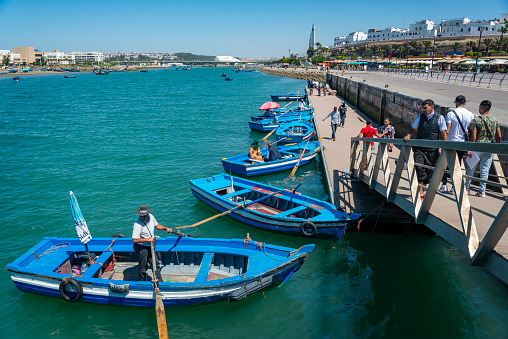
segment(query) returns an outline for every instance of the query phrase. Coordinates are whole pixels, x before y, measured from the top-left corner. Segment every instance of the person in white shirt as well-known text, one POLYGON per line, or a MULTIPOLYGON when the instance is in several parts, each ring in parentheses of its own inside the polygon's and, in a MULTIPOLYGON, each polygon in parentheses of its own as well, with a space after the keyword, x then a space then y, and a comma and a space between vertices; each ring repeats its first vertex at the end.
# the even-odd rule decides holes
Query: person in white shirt
MULTIPOLYGON (((448 112, 446 117, 447 133, 447 141, 456 141, 461 142, 468 141, 467 134, 469 126, 474 118, 474 114, 465 108, 466 102, 466 98, 462 95, 458 95, 454 101, 456 108, 452 111, 448 112)), ((442 184, 438 191, 439 192, 447 192, 453 195, 454 191, 453 187, 448 190, 447 180, 450 176, 448 173, 444 173, 442 180, 442 184)), ((457 151, 457 155, 461 165, 463 157, 466 151, 457 151)))
MULTIPOLYGON (((148 209, 148 205, 141 205, 140 208, 135 210, 139 216, 133 226, 132 241, 134 250, 140 258, 138 270, 138 275, 139 281, 146 281, 146 271, 148 267, 148 260, 152 258, 151 251, 151 243, 155 241, 154 230, 164 230, 168 233, 174 232, 170 228, 160 225, 150 213, 153 209, 148 209)), ((158 269, 159 275, 157 279, 162 282, 160 275, 160 269, 158 269)), ((160 263, 157 257, 156 259, 158 268, 160 268, 160 263)))

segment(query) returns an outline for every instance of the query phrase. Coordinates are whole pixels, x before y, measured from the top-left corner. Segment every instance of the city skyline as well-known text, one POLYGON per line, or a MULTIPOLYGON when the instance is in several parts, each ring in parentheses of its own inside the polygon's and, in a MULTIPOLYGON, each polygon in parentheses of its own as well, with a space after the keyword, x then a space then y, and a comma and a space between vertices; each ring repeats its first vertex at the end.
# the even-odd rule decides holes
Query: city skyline
POLYGON ((324 6, 309 5, 306 1, 297 0, 286 3, 282 6, 263 0, 252 4, 230 1, 223 2, 219 5, 204 1, 181 2, 149 1, 140 6, 139 2, 114 0, 106 2, 91 0, 86 5, 58 0, 40 2, 33 0, 0 0, 0 49, 8 49, 21 46, 32 46, 41 51, 49 52, 55 49, 68 53, 78 51, 99 51, 105 53, 125 52, 152 53, 172 53, 185 52, 203 55, 231 55, 237 57, 277 57, 288 56, 288 52, 305 55, 308 47, 309 35, 313 22, 316 27, 316 41, 325 46, 333 46, 334 38, 355 31, 364 31, 370 28, 407 27, 415 21, 427 19, 439 22, 443 19, 468 17, 472 20, 485 20, 499 18, 500 13, 508 13, 508 1, 494 0, 479 7, 476 1, 449 1, 445 7, 440 1, 429 0, 424 8, 419 4, 400 4, 387 6, 370 0, 364 1, 360 7, 354 3, 331 3, 324 6))

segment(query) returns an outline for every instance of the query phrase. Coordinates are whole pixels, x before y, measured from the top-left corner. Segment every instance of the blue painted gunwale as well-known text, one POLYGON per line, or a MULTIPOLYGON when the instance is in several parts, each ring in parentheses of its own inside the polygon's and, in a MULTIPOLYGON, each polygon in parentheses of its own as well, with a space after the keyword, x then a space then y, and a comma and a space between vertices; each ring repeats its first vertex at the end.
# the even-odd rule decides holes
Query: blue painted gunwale
POLYGON ((307 140, 314 135, 314 131, 313 124, 308 122, 302 121, 293 121, 280 125, 275 132, 276 136, 276 140, 281 142, 288 143, 300 143, 307 140), (302 129, 303 133, 301 134, 292 134, 288 132, 296 128, 297 129, 302 129))
MULTIPOLYGON (((270 116, 271 118, 273 115, 273 113, 277 113, 279 117, 286 116, 298 116, 302 114, 303 115, 313 115, 314 113, 314 108, 310 108, 302 110, 299 109, 299 107, 294 107, 290 109, 277 109, 269 110, 270 116)), ((259 115, 251 116, 251 121, 256 121, 265 119, 270 118, 264 115, 259 115)))
MULTIPOLYGON (((226 172, 249 176, 259 175, 292 169, 297 164, 301 150, 305 149, 306 145, 306 141, 305 143, 294 144, 277 147, 282 156, 287 155, 291 155, 292 157, 269 162, 257 162, 250 158, 248 153, 222 159, 223 166, 226 172)), ((321 143, 318 141, 312 141, 306 146, 309 151, 302 159, 299 166, 304 166, 314 159, 320 150, 321 143)), ((267 155, 267 148, 261 150, 263 158, 267 155)))
POLYGON ((274 101, 295 101, 303 99, 304 101, 307 97, 307 94, 287 94, 285 95, 271 95, 271 99, 274 101))
POLYGON ((262 120, 254 121, 248 121, 249 126, 252 130, 263 131, 263 132, 270 131, 277 128, 285 123, 296 121, 304 121, 309 122, 313 119, 314 115, 299 115, 295 116, 282 116, 278 118, 278 122, 273 122, 273 118, 266 118, 262 120))
MULTIPOLYGON (((255 227, 271 231, 295 235, 301 235, 300 227, 304 221, 310 221, 316 225, 317 230, 316 235, 320 236, 340 238, 353 221, 359 218, 360 214, 348 214, 336 208, 327 202, 287 190, 283 190, 275 196, 279 199, 292 202, 296 205, 317 211, 319 215, 308 218, 295 217, 286 215, 281 216, 265 214, 249 208, 240 208, 227 214, 232 218, 255 227)), ((191 189, 194 196, 206 204, 221 212, 237 207, 237 203, 230 200, 234 195, 229 194, 222 196, 215 192, 231 187, 231 182, 237 188, 236 192, 243 192, 256 191, 268 194, 279 191, 282 189, 238 177, 233 177, 222 173, 208 178, 195 179, 190 181, 191 189)))
MULTIPOLYGON (((246 242, 242 239, 201 239, 169 237, 157 239, 157 252, 194 252, 230 254, 248 256, 248 267, 243 276, 238 275, 223 279, 190 283, 180 283, 162 282, 158 284, 166 306, 181 306, 214 301, 226 298, 233 292, 242 288, 247 284, 271 276, 273 285, 277 285, 288 279, 302 264, 315 245, 306 245, 298 250, 274 245, 263 244, 262 250, 254 241, 246 242)), ((46 237, 38 244, 6 266, 16 287, 23 291, 61 298, 59 288, 62 278, 71 276, 54 272, 72 253, 81 253, 85 251, 84 245, 74 238, 64 238, 46 237), (40 255, 57 244, 69 244, 47 254, 36 260, 34 254, 40 255)), ((111 280, 87 277, 87 271, 92 273, 100 268, 101 264, 93 264, 80 276, 73 278, 82 284, 83 290, 82 301, 93 303, 143 307, 151 307, 155 306, 153 286, 151 282, 111 280), (111 292, 108 287, 109 282, 120 285, 129 284, 130 291, 126 293, 111 292)), ((102 254, 94 261, 103 263, 113 255, 107 249, 114 238, 94 238, 88 244, 90 252, 102 254)), ((111 248, 115 253, 124 252, 133 252, 131 238, 117 238, 111 248)), ((199 272, 208 271, 208 267, 201 267, 199 272)))

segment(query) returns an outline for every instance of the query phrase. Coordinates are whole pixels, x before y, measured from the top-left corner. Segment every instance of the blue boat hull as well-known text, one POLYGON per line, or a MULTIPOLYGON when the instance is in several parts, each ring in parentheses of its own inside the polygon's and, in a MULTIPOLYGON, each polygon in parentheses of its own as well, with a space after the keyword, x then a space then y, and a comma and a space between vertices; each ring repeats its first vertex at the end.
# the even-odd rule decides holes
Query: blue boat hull
POLYGON ((296 116, 285 116, 279 118, 278 122, 273 122, 273 119, 267 118, 262 120, 254 121, 248 121, 249 126, 252 130, 263 131, 263 132, 270 131, 277 128, 283 124, 288 122, 297 121, 304 121, 309 122, 313 119, 313 115, 300 115, 296 116))
POLYGON ((307 95, 305 94, 290 94, 288 95, 271 95, 271 99, 274 101, 292 101, 303 100, 307 98, 307 95))
MULTIPOLYGON (((162 255, 163 269, 172 265, 166 261, 171 254, 175 261, 175 273, 195 268, 191 281, 176 281, 160 282, 159 286, 165 306, 185 306, 217 301, 224 299, 237 302, 245 292, 249 294, 285 282, 301 265, 315 245, 307 245, 297 250, 273 245, 264 244, 260 248, 255 241, 246 241, 239 239, 193 239, 172 237, 157 240, 157 252, 162 255), (201 257, 193 255, 201 253, 201 257)), ((133 254, 131 238, 95 238, 88 243, 91 252, 100 254, 95 262, 78 276, 72 276, 83 291, 78 301, 114 305, 141 307, 153 307, 155 303, 153 284, 149 281, 115 280, 113 274, 103 279, 103 269, 111 263, 113 251, 117 254, 116 270, 123 262, 117 258, 133 254), (127 286, 126 290, 117 290, 110 285, 127 286)), ((62 299, 61 286, 70 286, 63 283, 63 278, 71 278, 71 274, 64 274, 63 266, 76 254, 84 252, 84 246, 76 239, 46 238, 5 268, 10 272, 12 281, 19 290, 62 299)), ((127 267, 133 268, 133 272, 137 272, 137 261, 127 263, 127 267)), ((76 293, 68 292, 68 296, 75 297, 76 293)))

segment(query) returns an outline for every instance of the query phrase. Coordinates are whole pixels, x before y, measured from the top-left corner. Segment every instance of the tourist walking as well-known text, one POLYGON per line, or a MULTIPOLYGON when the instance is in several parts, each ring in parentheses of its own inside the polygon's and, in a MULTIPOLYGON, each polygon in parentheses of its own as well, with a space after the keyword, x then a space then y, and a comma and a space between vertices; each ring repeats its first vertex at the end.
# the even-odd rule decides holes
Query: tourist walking
POLYGON ((335 133, 338 126, 340 122, 340 115, 338 111, 338 107, 334 107, 333 111, 328 114, 323 120, 324 121, 329 117, 331 117, 331 122, 332 136, 332 140, 335 141, 335 133))
POLYGON ((319 81, 317 87, 318 92, 318 96, 322 95, 321 94, 321 84, 319 81))
POLYGON ((327 85, 328 84, 324 83, 322 85, 323 92, 323 96, 325 97, 327 93, 327 85))
MULTIPOLYGON (((153 215, 149 214, 153 209, 148 209, 148 205, 141 205, 139 209, 134 209, 139 216, 133 226, 132 239, 134 252, 139 256, 138 273, 138 277, 139 281, 146 281, 146 271, 148 267, 148 260, 152 258, 151 251, 151 243, 155 241, 154 230, 164 230, 168 233, 172 233, 172 229, 161 225, 157 222, 153 215)), ((157 262, 158 273, 157 280, 162 281, 160 274, 160 262, 159 258, 155 258, 157 262)))
MULTIPOLYGON (((377 131, 376 129, 372 127, 372 121, 368 120, 367 122, 366 120, 366 126, 363 128, 361 130, 358 136, 359 137, 368 138, 372 138, 375 136, 377 136, 377 131)), ((371 142, 370 144, 372 154, 375 150, 375 147, 374 142, 371 142)))
POLYGON ((347 109, 345 102, 346 101, 342 101, 342 103, 340 107, 339 106, 340 122, 340 126, 343 127, 344 127, 346 115, 347 109))
MULTIPOLYGON (((489 112, 491 108, 491 103, 489 100, 485 100, 480 103, 479 108, 480 116, 474 118, 470 125, 471 136, 469 142, 479 142, 488 143, 493 142, 500 143, 501 139, 501 133, 499 124, 496 118, 489 115, 489 112)), ((493 157, 493 153, 481 152, 476 152, 476 156, 479 158, 480 170, 480 179, 487 181, 493 157)), ((486 183, 482 182, 479 185, 479 190, 475 195, 484 198, 485 197, 486 183)), ((478 164, 477 162, 472 168, 466 167, 466 175, 473 176, 475 170, 478 164)), ((470 189, 471 179, 466 179, 466 189, 469 195, 470 193, 470 189)), ((475 152, 468 152, 468 157, 472 158, 475 152)))
MULTIPOLYGON (((434 112, 434 101, 427 99, 423 101, 421 106, 423 113, 419 114, 414 120, 410 130, 403 140, 405 142, 411 138, 411 135, 417 132, 416 139, 431 140, 447 140, 446 130, 447 131, 446 124, 444 118, 439 114, 434 112)), ((439 148, 414 147, 414 161, 419 164, 435 167, 439 156, 439 148)), ((423 200, 425 196, 425 189, 421 186, 425 186, 429 183, 434 170, 425 168, 419 166, 415 166, 418 180, 421 200, 423 200)))
MULTIPOLYGON (((452 111, 448 112, 445 120, 447 128, 447 140, 461 142, 468 141, 468 135, 467 131, 472 120, 473 120, 475 115, 465 108, 466 102, 466 98, 462 95, 456 96, 455 103, 456 108, 452 111)), ((447 180, 450 176, 447 172, 443 175, 441 187, 438 190, 438 192, 454 194, 454 188, 452 187, 448 190, 447 180)), ((457 155, 461 165, 463 157, 466 151, 457 151, 457 155)))
MULTIPOLYGON (((384 138, 393 139, 395 134, 395 130, 393 126, 390 125, 390 120, 388 119, 384 119, 384 125, 378 127, 377 132, 377 137, 380 138, 384 138)), ((388 152, 392 152, 393 146, 394 145, 390 143, 388 152)))

